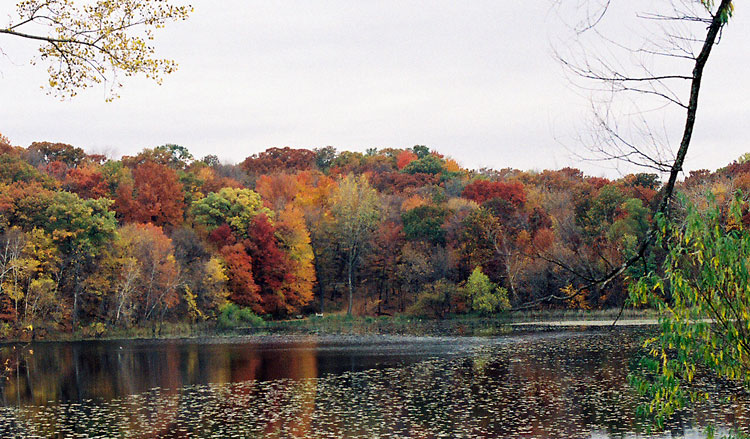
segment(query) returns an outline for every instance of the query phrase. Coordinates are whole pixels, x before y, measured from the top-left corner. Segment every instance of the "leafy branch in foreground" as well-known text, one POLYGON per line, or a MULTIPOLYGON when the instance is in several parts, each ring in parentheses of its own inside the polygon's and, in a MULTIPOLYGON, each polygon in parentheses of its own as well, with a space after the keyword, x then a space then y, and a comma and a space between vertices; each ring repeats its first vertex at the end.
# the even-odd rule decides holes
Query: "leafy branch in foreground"
POLYGON ((648 353, 641 363, 645 368, 645 373, 630 377, 637 390, 651 398, 642 412, 654 416, 657 426, 662 426, 665 420, 689 401, 707 397, 705 393, 690 389, 699 370, 706 370, 723 379, 746 388, 750 387, 750 230, 743 215, 748 212, 748 204, 739 193, 729 205, 723 208, 714 201, 708 209, 700 210, 693 205, 688 205, 685 220, 680 224, 670 222, 662 215, 657 216, 657 243, 668 251, 662 274, 652 272, 633 285, 630 292, 630 300, 636 304, 648 304, 659 309, 660 334, 645 343, 648 353))
POLYGON ((118 73, 127 76, 142 74, 160 83, 162 75, 172 73, 177 67, 173 60, 155 58, 155 48, 151 45, 155 30, 164 27, 167 22, 185 20, 193 9, 191 6, 175 6, 164 0, 98 0, 79 6, 72 0, 25 0, 17 3, 16 14, 6 26, 0 26, 0 34, 41 42, 39 49, 41 60, 47 63, 49 93, 63 98, 76 96, 78 90, 103 82, 108 85, 108 101, 118 96, 113 91, 122 85, 118 79, 118 73))

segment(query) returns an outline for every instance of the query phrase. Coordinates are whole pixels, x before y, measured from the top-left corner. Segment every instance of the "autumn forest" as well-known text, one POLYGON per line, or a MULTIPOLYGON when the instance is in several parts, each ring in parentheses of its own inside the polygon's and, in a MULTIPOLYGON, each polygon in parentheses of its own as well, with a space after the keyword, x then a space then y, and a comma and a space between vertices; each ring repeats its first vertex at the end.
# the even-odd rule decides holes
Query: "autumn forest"
MULTIPOLYGON (((115 160, 62 143, 36 142, 23 149, 0 136, 0 319, 5 336, 30 325, 48 331, 68 331, 82 328, 150 326, 170 322, 209 322, 229 311, 275 320, 314 313, 346 312, 361 315, 408 314, 439 318, 460 313, 489 314, 526 306, 591 309, 619 307, 627 295, 628 274, 602 286, 589 283, 630 257, 648 229, 661 184, 656 174, 634 174, 615 180, 584 175, 577 169, 535 171, 464 169, 453 159, 420 145, 405 149, 369 149, 366 153, 338 151, 332 147, 313 149, 272 148, 250 156, 238 164, 222 164, 215 155, 195 159, 185 146, 163 145, 115 160)), ((717 198, 750 186, 750 164, 741 159, 720 170, 693 172, 680 186, 680 192, 698 201, 710 190, 717 198)), ((651 252, 649 259, 628 269, 636 272, 659 264, 660 252, 651 252)))

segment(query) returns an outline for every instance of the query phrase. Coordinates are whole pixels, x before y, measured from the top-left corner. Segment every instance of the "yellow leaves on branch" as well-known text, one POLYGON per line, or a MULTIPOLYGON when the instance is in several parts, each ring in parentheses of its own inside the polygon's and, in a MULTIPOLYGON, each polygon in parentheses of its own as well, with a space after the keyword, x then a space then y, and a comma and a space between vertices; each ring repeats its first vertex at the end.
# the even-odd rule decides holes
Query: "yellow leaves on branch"
POLYGON ((160 84, 163 75, 171 73, 178 67, 174 60, 156 58, 154 48, 150 43, 154 38, 154 30, 164 27, 167 22, 185 20, 194 9, 189 5, 174 6, 167 0, 91 0, 77 3, 73 0, 25 0, 17 3, 16 14, 6 28, 0 28, 0 33, 41 42, 39 49, 41 61, 46 62, 49 78, 46 87, 49 93, 61 98, 73 97, 80 90, 103 82, 107 88, 107 101, 117 97, 115 90, 122 86, 121 77, 142 74, 160 84))
POLYGON ((586 299, 587 290, 580 290, 576 288, 571 284, 568 285, 560 289, 560 292, 564 294, 567 298, 566 301, 570 309, 591 309, 590 305, 586 299))

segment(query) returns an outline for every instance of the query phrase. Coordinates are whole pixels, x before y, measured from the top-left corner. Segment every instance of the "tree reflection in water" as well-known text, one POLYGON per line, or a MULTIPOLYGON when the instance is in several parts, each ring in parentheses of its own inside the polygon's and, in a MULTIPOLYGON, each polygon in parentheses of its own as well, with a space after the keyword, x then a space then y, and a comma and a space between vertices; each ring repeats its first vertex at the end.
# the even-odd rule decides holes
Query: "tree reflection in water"
MULTIPOLYGON (((5 407, 0 414, 0 437, 66 437, 72 434, 125 437, 413 437, 426 438, 449 437, 622 438, 643 434, 644 424, 632 415, 639 398, 627 387, 628 364, 638 346, 639 334, 633 331, 604 332, 568 332, 494 338, 379 338, 371 337, 267 339, 251 342, 194 341, 71 343, 40 344, 19 375, 12 378, 4 388, 5 407)), ((676 416, 666 437, 688 437, 698 434, 697 426, 712 424, 749 428, 747 398, 743 395, 731 404, 707 403, 676 416)), ((732 393, 733 389, 718 390, 705 383, 716 392, 732 393)))

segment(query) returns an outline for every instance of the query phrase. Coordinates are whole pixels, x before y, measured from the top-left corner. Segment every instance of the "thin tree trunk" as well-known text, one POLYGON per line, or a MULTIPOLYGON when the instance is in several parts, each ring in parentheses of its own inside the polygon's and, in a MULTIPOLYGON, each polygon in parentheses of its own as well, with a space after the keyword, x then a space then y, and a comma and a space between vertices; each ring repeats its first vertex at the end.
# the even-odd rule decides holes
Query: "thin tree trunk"
POLYGON ((353 252, 350 253, 348 264, 348 306, 347 315, 352 315, 353 297, 353 260, 354 260, 353 256, 353 252))
POLYGON ((320 265, 318 261, 318 256, 314 254, 314 265, 316 273, 316 278, 317 288, 320 299, 320 313, 322 314, 324 311, 324 291, 323 286, 321 280, 321 272, 320 265))
MULTIPOLYGON (((679 148, 670 170, 669 178, 662 191, 662 197, 654 214, 667 215, 673 194, 677 178, 682 169, 692 138, 698 107, 698 101, 704 69, 712 49, 725 23, 722 17, 730 8, 731 0, 722 0, 712 19, 700 52, 696 58, 691 78, 690 95, 686 111, 685 123, 679 148)), ((647 253, 657 234, 657 224, 654 220, 650 229, 639 245, 635 255, 616 267, 603 277, 594 279, 571 295, 565 295, 551 294, 514 308, 514 310, 521 310, 535 307, 544 302, 550 302, 554 300, 568 300, 597 285, 602 292, 610 282, 617 278, 629 268, 640 260, 645 260, 647 253)), ((567 269, 565 264, 558 264, 567 269)), ((620 310, 624 309, 625 301, 620 310)))
POLYGON ((74 298, 73 314, 73 318, 72 323, 73 329, 74 331, 76 327, 78 322, 78 308, 79 286, 79 275, 77 267, 75 270, 75 284, 73 288, 74 298))

